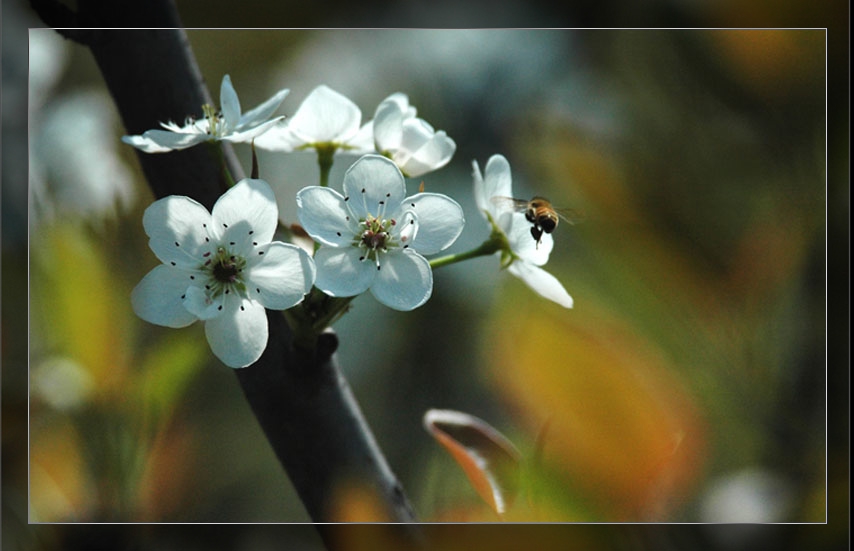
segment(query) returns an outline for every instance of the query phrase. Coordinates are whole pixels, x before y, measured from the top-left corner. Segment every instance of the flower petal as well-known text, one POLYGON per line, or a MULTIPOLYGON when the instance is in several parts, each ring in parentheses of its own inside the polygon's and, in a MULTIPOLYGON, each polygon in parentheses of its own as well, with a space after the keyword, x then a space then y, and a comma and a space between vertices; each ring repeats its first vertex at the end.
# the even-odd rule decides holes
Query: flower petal
POLYGON ((407 116, 414 116, 415 112, 413 108, 410 115, 408 97, 402 93, 395 93, 381 102, 377 108, 374 118, 374 139, 377 151, 381 152, 398 150, 402 140, 402 125, 407 116))
MULTIPOLYGON (((443 130, 433 134, 416 149, 412 150, 405 163, 401 164, 401 169, 408 177, 417 177, 445 166, 451 159, 456 149, 456 144, 443 130)), ((422 119, 412 119, 417 122, 422 119)), ((406 136, 406 126, 403 132, 406 136)))
POLYGON ((193 286, 188 289, 183 299, 183 307, 201 320, 207 320, 219 316, 224 308, 225 295, 221 295, 214 299, 209 299, 208 294, 201 287, 193 286))
POLYGON ((524 282, 533 290, 545 298, 549 299, 566 308, 572 308, 573 304, 573 299, 567 292, 561 283, 551 274, 542 269, 527 262, 521 261, 515 261, 508 268, 509 271, 524 282))
POLYGON ((301 225, 312 238, 324 245, 341 246, 349 245, 358 231, 358 221, 354 220, 341 194, 332 189, 318 186, 310 186, 299 191, 296 197, 297 215, 301 225))
POLYGON ((205 207, 189 197, 181 196, 169 196, 156 201, 146 208, 143 217, 143 225, 146 233, 149 237, 149 246, 158 258, 165 264, 171 264, 189 269, 196 269, 201 259, 201 255, 208 245, 206 239, 210 235, 206 227, 211 225, 211 216, 205 207))
POLYGON ((228 132, 234 132, 237 130, 241 116, 241 110, 238 97, 232 85, 229 75, 226 74, 222 80, 220 94, 220 105, 226 124, 226 128, 228 132))
POLYGON ((418 217, 419 225, 418 232, 410 247, 420 254, 427 255, 436 253, 448 247, 458 238, 462 231, 465 223, 463 211, 458 203, 445 195, 433 193, 420 193, 403 200, 403 207, 416 213, 418 217))
POLYGON ((276 242, 257 248, 263 253, 262 259, 249 267, 246 277, 247 292, 250 297, 269 309, 278 310, 285 310, 299 303, 309 291, 314 283, 316 273, 314 261, 306 252, 294 245, 276 242))
POLYGON ((206 134, 188 133, 178 133, 166 130, 152 129, 145 131, 142 135, 124 136, 121 138, 123 142, 136 148, 146 153, 163 153, 188 148, 208 140, 212 138, 206 134))
POLYGON ((255 362, 261 355, 266 347, 268 338, 268 323, 264 307, 255 301, 233 295, 226 301, 226 305, 221 315, 205 321, 205 331, 208 342, 214 354, 224 363, 230 367, 237 368, 245 367, 255 362))
POLYGON ((186 271, 166 265, 158 265, 146 275, 134 289, 131 294, 131 301, 134 312, 143 320, 158 325, 175 328, 188 326, 198 319, 183 306, 182 300, 190 285, 189 275, 186 271))
POLYGON ((395 310, 406 311, 412 310, 424 304, 432 294, 433 280, 429 262, 422 256, 410 250, 389 254, 381 258, 381 267, 371 287, 371 292, 378 301, 395 310))
POLYGON ((279 122, 271 128, 267 129, 254 139, 254 144, 257 148, 265 150, 274 151, 292 152, 297 148, 304 144, 303 140, 292 132, 290 126, 279 122))
POLYGON ((220 138, 223 141, 227 141, 233 143, 244 143, 249 142, 275 128, 285 120, 285 116, 281 116, 254 126, 246 126, 240 131, 231 133, 220 138))
POLYGON ((352 213, 359 219, 364 219, 369 215, 377 217, 382 213, 398 207, 405 196, 405 179, 395 163, 383 156, 370 154, 361 157, 346 171, 343 181, 344 196, 352 213))
POLYGON ((317 87, 306 97, 289 122, 289 127, 292 133, 300 138, 304 144, 329 143, 343 143, 353 137, 359 130, 361 119, 361 111, 350 99, 326 86, 322 85, 317 87))
POLYGON ((289 89, 282 89, 260 105, 241 115, 238 126, 236 130, 240 131, 257 126, 260 123, 267 121, 278 108, 289 93, 289 89))
POLYGON ((242 179, 218 199, 213 208, 212 215, 212 230, 222 237, 222 241, 232 241, 244 251, 249 250, 249 244, 255 242, 263 244, 271 242, 278 223, 278 209, 274 194, 270 186, 263 179, 242 179))
POLYGON ((537 266, 546 264, 554 245, 554 240, 551 234, 545 233, 541 234, 539 242, 535 240, 531 231, 533 224, 526 219, 523 213, 504 213, 499 219, 499 223, 506 234, 511 250, 523 260, 537 266))
POLYGON ((377 271, 375 263, 367 259, 360 260, 364 254, 361 248, 349 247, 338 248, 325 246, 316 251, 314 259, 317 271, 315 286, 327 294, 334 296, 354 296, 360 294, 368 289, 376 276, 377 271))
POLYGON ((510 166, 506 158, 501 155, 493 155, 486 164, 485 175, 481 175, 477 162, 473 160, 474 195, 479 209, 492 214, 494 219, 499 213, 491 199, 493 197, 512 197, 512 182, 510 166))

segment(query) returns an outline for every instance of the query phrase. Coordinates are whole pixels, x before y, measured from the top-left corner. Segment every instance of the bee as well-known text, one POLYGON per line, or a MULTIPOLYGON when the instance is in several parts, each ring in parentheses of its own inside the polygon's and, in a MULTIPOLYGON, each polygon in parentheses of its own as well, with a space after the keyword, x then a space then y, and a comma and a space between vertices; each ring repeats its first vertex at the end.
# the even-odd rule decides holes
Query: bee
POLYGON ((555 229, 561 218, 571 225, 580 221, 582 217, 579 213, 571 209, 559 209, 554 207, 548 199, 540 196, 536 196, 529 200, 517 199, 509 197, 497 196, 490 200, 497 206, 525 214, 526 220, 533 224, 530 230, 533 238, 539 247, 543 233, 551 234, 555 229))

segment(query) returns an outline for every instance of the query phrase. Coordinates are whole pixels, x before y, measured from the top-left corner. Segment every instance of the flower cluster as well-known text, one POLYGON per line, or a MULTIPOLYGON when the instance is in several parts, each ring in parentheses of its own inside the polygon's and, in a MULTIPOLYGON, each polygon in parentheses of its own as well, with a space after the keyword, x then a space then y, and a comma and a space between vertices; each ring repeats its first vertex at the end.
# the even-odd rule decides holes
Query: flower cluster
MULTIPOLYGON (((315 87, 289 119, 273 115, 289 92, 284 89, 248 113, 241 113, 239 101, 227 74, 221 85, 221 113, 205 105, 202 119, 188 119, 183 127, 170 122, 136 136, 123 136, 123 141, 149 154, 178 150, 209 141, 253 142, 258 148, 281 152, 314 151, 322 168, 320 185, 304 187, 295 198, 300 225, 316 244, 312 255, 294 245, 274 240, 279 215, 271 186, 261 179, 243 179, 221 196, 210 212, 190 197, 170 196, 157 201, 147 208, 142 220, 152 250, 161 262, 132 291, 134 312, 147 321, 169 327, 183 327, 201 319, 213 353, 230 367, 245 367, 255 362, 266 348, 268 333, 266 310, 288 310, 311 301, 316 293, 346 299, 369 291, 381 304, 406 312, 422 305, 432 296, 434 268, 476 256, 498 254, 504 267, 542 296, 568 308, 573 301, 560 282, 542 269, 553 247, 552 226, 544 228, 521 209, 513 198, 509 162, 499 154, 490 158, 482 176, 477 161, 473 161, 474 197, 491 230, 489 238, 477 250, 431 259, 425 258, 449 248, 462 233, 466 220, 459 203, 440 193, 406 193, 406 177, 417 177, 447 165, 456 150, 455 141, 419 117, 404 93, 393 93, 379 104, 372 120, 363 124, 361 111, 350 99, 326 86, 315 87), (361 155, 344 174, 341 193, 327 185, 328 170, 338 152, 361 155)), ((307 317, 288 317, 292 323, 307 317)))

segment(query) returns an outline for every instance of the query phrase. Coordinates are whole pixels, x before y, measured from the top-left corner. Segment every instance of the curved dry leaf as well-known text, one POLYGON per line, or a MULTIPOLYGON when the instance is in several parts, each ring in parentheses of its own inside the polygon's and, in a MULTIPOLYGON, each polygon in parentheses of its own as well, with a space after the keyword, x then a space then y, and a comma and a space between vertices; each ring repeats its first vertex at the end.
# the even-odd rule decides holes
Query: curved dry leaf
POLYGON ((520 485, 521 461, 519 452, 511 442, 498 431, 481 419, 459 411, 431 409, 426 412, 423 419, 425 428, 449 453, 462 468, 476 491, 499 515, 503 515, 512 504, 518 494, 520 485))

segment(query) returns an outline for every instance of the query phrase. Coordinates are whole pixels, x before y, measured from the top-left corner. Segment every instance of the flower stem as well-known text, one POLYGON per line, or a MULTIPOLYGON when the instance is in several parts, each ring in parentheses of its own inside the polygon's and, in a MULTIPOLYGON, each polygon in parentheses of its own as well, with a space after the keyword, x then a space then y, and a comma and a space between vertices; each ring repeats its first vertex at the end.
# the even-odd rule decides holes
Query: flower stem
POLYGON ((327 328, 340 318, 348 310, 350 302, 356 297, 334 297, 327 295, 315 287, 301 304, 284 312, 285 317, 294 334, 294 342, 298 347, 309 350, 314 348, 317 337, 327 328))
POLYGON ((221 193, 223 193, 232 187, 235 183, 234 179, 228 167, 221 144, 216 142, 208 142, 209 146, 213 151, 221 167, 222 178, 220 181, 221 193))
POLYGON ((496 236, 492 236, 474 249, 461 253, 451 254, 430 260, 430 266, 434 269, 481 256, 486 256, 491 255, 505 248, 501 238, 496 236))
POLYGON ((320 170, 320 186, 324 187, 328 187, 329 174, 333 165, 334 155, 336 148, 333 146, 329 146, 325 147, 317 147, 318 163, 320 170))

